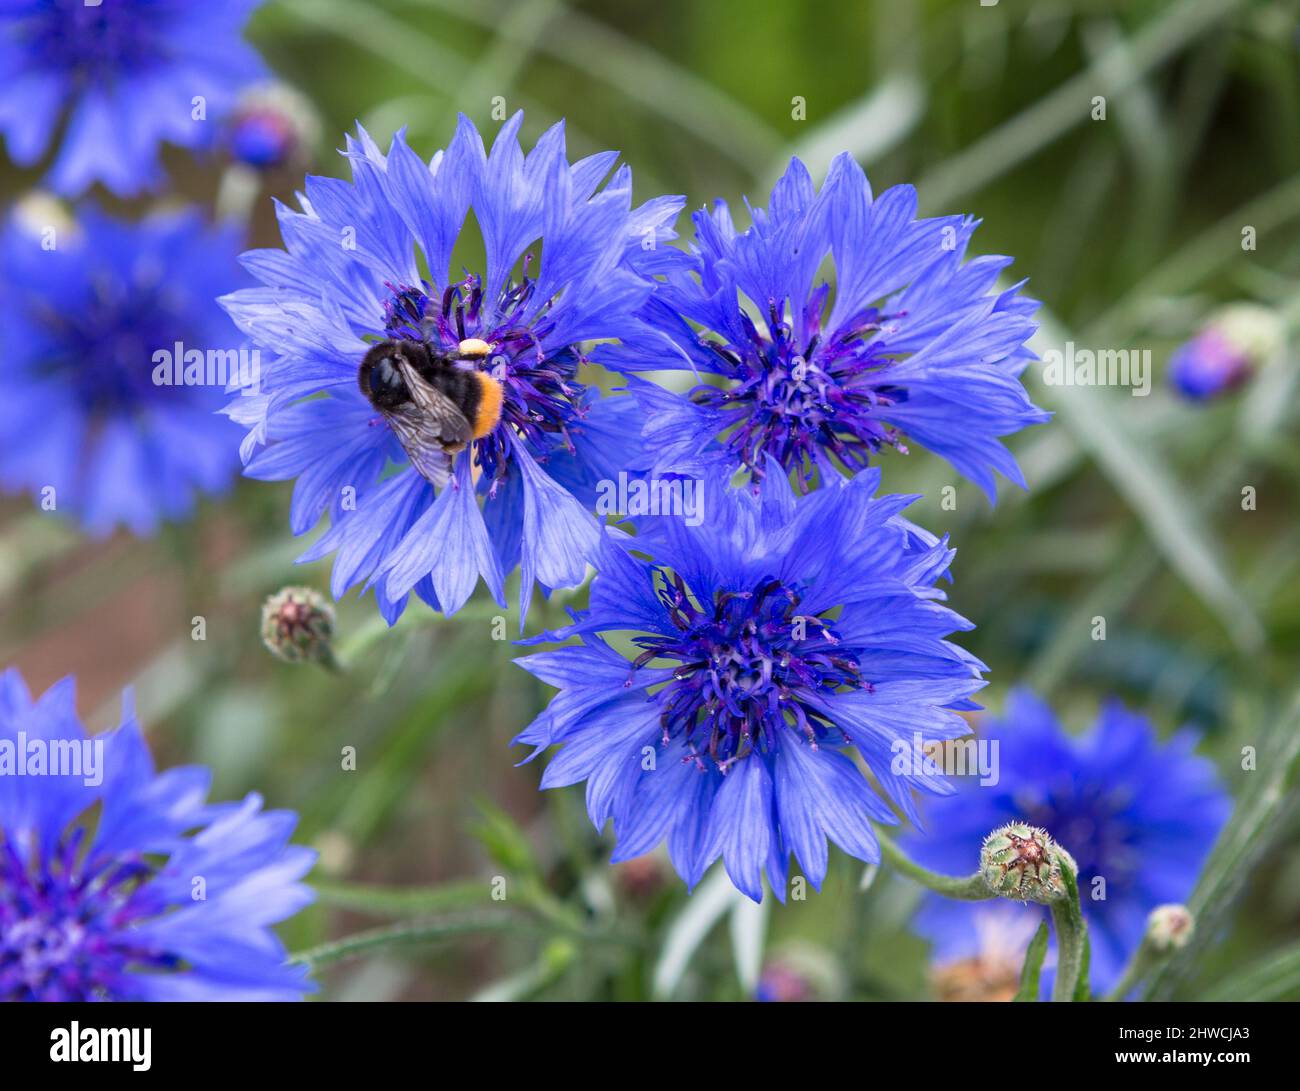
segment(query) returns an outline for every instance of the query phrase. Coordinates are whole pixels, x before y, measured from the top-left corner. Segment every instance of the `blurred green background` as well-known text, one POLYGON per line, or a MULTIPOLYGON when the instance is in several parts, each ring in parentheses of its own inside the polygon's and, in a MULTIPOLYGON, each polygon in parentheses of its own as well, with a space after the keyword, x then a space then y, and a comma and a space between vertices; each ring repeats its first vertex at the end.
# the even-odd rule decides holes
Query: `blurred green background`
MULTIPOLYGON (((1234 794, 1249 806, 1272 790, 1263 858, 1242 853, 1210 944, 1166 978, 1167 995, 1210 996, 1225 976, 1261 957, 1293 969, 1273 991, 1300 998, 1300 857, 1289 781, 1271 756, 1291 753, 1300 633, 1300 449, 1294 429, 1300 282, 1300 49, 1295 3, 1220 0, 829 2, 630 0, 622 3, 270 0, 249 33, 277 74, 310 96, 323 118, 313 171, 343 176, 342 133, 359 118, 382 143, 400 125, 426 157, 448 140, 459 110, 491 135, 494 96, 526 112, 524 143, 564 116, 571 157, 617 147, 633 167, 638 199, 681 191, 691 211, 719 196, 758 203, 793 153, 819 178, 834 154, 848 149, 865 165, 876 189, 912 181, 927 214, 967 212, 983 219, 973 252, 1010 254, 1045 308, 1040 351, 1072 338, 1079 346, 1151 349, 1155 368, 1153 393, 1029 385, 1056 420, 1012 439, 1031 490, 1005 489, 996 508, 926 451, 884 457, 887 490, 924 494, 909 514, 958 546, 951 603, 979 626, 962 642, 992 668, 984 702, 997 709, 1011 684, 1031 684, 1077 729, 1089 723, 1102 696, 1117 693, 1168 730, 1194 722, 1234 794), (1286 322, 1288 342, 1244 389, 1203 408, 1177 400, 1164 384, 1167 356, 1221 303, 1262 302, 1286 322), (1239 771, 1243 745, 1263 754, 1257 774, 1239 771), (1242 227, 1257 228, 1257 250, 1242 250, 1242 227), (1107 618, 1107 640, 1091 639, 1093 617, 1107 618), (1245 485, 1257 490, 1257 511, 1241 510, 1245 485), (1093 120, 1094 96, 1106 97, 1106 120, 1093 120)), ((538 794, 540 763, 515 769, 508 741, 545 704, 546 690, 511 664, 513 647, 490 636, 497 607, 481 595, 450 622, 417 605, 390 634, 367 599, 339 606, 340 677, 271 660, 257 638, 262 598, 290 581, 327 587, 327 565, 293 566, 308 541, 289 538, 288 486, 241 482, 233 497, 152 542, 88 542, 15 499, 0 500, 0 661, 18 664, 35 690, 76 672, 84 711, 99 728, 114 721, 118 691, 132 682, 161 763, 208 762, 222 797, 255 790, 302 815, 300 839, 320 847, 325 898, 284 930, 292 949, 312 948, 385 923, 373 897, 346 884, 417 888, 384 902, 401 929, 413 913, 427 922, 410 947, 320 953, 325 999, 432 999, 482 995, 577 999, 645 998, 669 982, 676 997, 744 999, 758 961, 755 944, 828 965, 826 991, 863 1000, 934 997, 924 943, 906 932, 918 891, 884 874, 861 896, 862 867, 835 853, 824 892, 802 903, 736 912, 710 891, 689 900, 664 860, 609 868, 610 844, 588 826, 579 789, 538 794), (506 901, 491 901, 491 877, 506 876, 506 901), (341 772, 339 753, 355 746, 358 770, 341 772), (206 641, 190 639, 194 617, 206 618, 206 641)), ((222 168, 175 154, 167 160, 183 193, 213 203, 222 168)), ((269 196, 290 199, 301 177, 272 176, 258 201, 250 242, 277 245, 269 196)), ((37 182, 6 167, 2 190, 11 197, 37 182)), ((569 596, 557 596, 529 625, 555 618, 569 596)))

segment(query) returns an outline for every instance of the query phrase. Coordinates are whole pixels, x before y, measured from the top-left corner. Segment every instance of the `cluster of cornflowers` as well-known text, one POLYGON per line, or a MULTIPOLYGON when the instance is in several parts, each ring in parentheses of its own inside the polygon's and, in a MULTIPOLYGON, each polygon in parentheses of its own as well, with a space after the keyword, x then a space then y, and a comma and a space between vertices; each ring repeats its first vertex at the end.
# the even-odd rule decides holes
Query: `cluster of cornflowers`
MULTIPOLYGON (((0 131, 10 161, 40 174, 42 188, 17 200, 0 221, 0 379, 8 392, 0 405, 0 489, 31 494, 39 512, 75 520, 91 535, 155 533, 163 522, 192 517, 200 498, 225 492, 237 473, 239 430, 220 414, 231 387, 256 378, 257 364, 215 299, 241 282, 237 257, 245 242, 236 216, 273 170, 304 159, 316 124, 299 97, 274 83, 242 32, 258 1, 155 0, 103 4, 80 0, 5 0, 0 6, 0 131), (180 146, 223 172, 219 220, 176 199, 133 220, 104 213, 84 195, 95 185, 122 199, 163 190, 162 145, 180 146)), ((34 700, 15 670, 0 671, 0 1001, 293 1000, 314 989, 304 964, 291 962, 272 928, 310 903, 313 893, 300 881, 316 853, 288 843, 298 816, 265 808, 255 792, 236 802, 209 802, 210 771, 196 766, 157 771, 128 698, 117 730, 89 738, 78 720, 71 678, 34 700)))
MULTIPOLYGON (((237 447, 248 477, 294 482, 289 524, 297 535, 329 522, 301 559, 335 558, 332 591, 371 590, 390 625, 415 597, 454 615, 482 582, 500 605, 516 570, 521 628, 535 595, 589 583, 588 607, 532 641, 560 644, 518 662, 559 693, 516 740, 540 751, 559 745, 541 780, 546 788, 583 782, 593 824, 613 823, 619 861, 664 845, 688 887, 718 860, 744 895, 786 897, 792 859, 814 888, 826 877, 830 843, 867 864, 881 861, 880 825, 941 813, 984 834, 993 820, 915 756, 965 735, 986 667, 951 639, 972 625, 944 603, 953 549, 903 515, 914 497, 881 493, 882 468, 913 446, 929 449, 995 499, 998 477, 1026 484, 1002 438, 1047 419, 1022 386, 1037 303, 1000 279, 1011 259, 966 256, 977 223, 967 216, 920 217, 911 186, 875 193, 852 157, 837 157, 819 189, 797 158, 742 229, 724 201, 694 214, 689 246, 674 246, 679 196, 633 204, 631 171, 610 151, 570 161, 560 123, 523 151, 520 114, 503 124, 490 147, 463 116, 448 146, 426 160, 398 132, 385 151, 360 127, 344 144, 352 181, 307 175, 295 208, 276 205, 284 247, 244 253, 249 288, 223 267, 234 239, 187 214, 122 225, 83 207, 52 246, 47 224, 15 216, 6 229, 0 307, 15 344, 0 366, 31 398, 0 405, 0 481, 77 512, 89 530, 149 532, 228 484, 237 447), (261 365, 221 383, 225 418, 211 415, 213 394, 147 380, 140 347, 222 344, 215 294, 261 365), (700 519, 640 509, 598 519, 597 496, 628 478, 641 486, 691 485, 700 519), (594 363, 627 384, 611 392, 591 382, 594 363)), ((7 885, 0 906, 0 994, 25 998, 300 994, 304 986, 264 927, 299 907, 308 855, 285 846, 293 816, 259 815, 260 801, 208 808, 197 771, 155 776, 131 719, 110 743, 130 764, 96 797, 71 789, 36 818, 0 807, 7 885), (257 846, 223 888, 223 910, 176 907, 187 873, 215 870, 233 837, 257 846), (77 817, 95 803, 139 817, 129 837, 108 823, 91 839, 77 817)), ((271 84, 238 33, 251 7, 162 0, 144 15, 61 0, 25 8, 0 33, 0 60, 15 79, 0 124, 15 160, 36 165, 65 124, 48 185, 69 196, 98 181, 122 195, 158 186, 158 144, 211 147, 213 134, 244 173, 302 164, 316 121, 294 93, 271 84), (195 71, 168 66, 172 56, 211 57, 201 97, 219 126, 144 108, 195 71), (134 118, 130 140, 117 139, 118 117, 134 118)), ((1146 828, 1102 789, 1106 762, 1065 749, 1054 795, 1019 794, 986 849, 980 890, 1057 905, 1113 834, 1146 828), (1071 853, 1023 818, 1061 829, 1084 813, 1096 837, 1071 853)), ((1150 804, 1160 813, 1197 799, 1204 821, 1170 873, 1141 872, 1093 957, 1111 977, 1134 941, 1132 916, 1180 895, 1222 808, 1213 780, 1187 756, 1184 779, 1150 804)), ((264 638, 283 659, 327 659, 328 608, 305 590, 268 606, 264 638)), ((0 687, 0 735, 31 723, 80 737, 63 690, 34 704, 12 675, 0 687)), ((1109 711, 1101 735, 1151 749, 1144 729, 1109 711)), ((239 175, 222 187, 226 208, 241 208, 239 175)), ((1077 978, 1076 949, 1063 942, 1056 957, 1077 978)))
POLYGON ((867 863, 881 859, 873 824, 920 819, 917 796, 952 792, 942 777, 896 767, 897 744, 933 745, 965 734, 984 666, 950 639, 971 624, 944 604, 951 548, 902 514, 915 497, 882 494, 880 465, 912 443, 931 448, 993 496, 996 474, 1024 483, 1001 438, 1044 418, 1021 386, 1036 303, 997 281, 1009 259, 965 257, 976 224, 966 217, 919 218, 910 186, 875 194, 851 157, 837 159, 819 190, 796 159, 744 231, 722 203, 696 215, 690 246, 671 246, 680 197, 632 205, 630 172, 606 152, 570 163, 560 125, 523 151, 516 115, 488 147, 464 117, 447 148, 424 161, 398 133, 385 151, 362 129, 345 141, 352 183, 309 176, 297 209, 278 209, 285 249, 248 253, 243 264, 262 285, 225 296, 222 305, 271 362, 255 395, 234 398, 227 413, 246 427, 246 473, 295 483, 291 521, 298 534, 330 519, 304 560, 335 554, 333 591, 371 590, 391 623, 414 595, 448 615, 460 609, 481 579, 499 604, 517 567, 521 626, 538 583, 545 594, 589 582, 588 608, 530 642, 563 644, 519 661, 560 693, 516 741, 559 750, 544 773, 543 788, 585 782, 589 816, 599 829, 613 820, 619 861, 664 844, 690 887, 717 860, 750 898, 785 897, 792 857, 814 887, 823 882, 830 842, 867 863), (601 521, 591 514, 603 485, 624 480, 694 489, 702 519, 638 508, 601 521), (589 384, 591 362, 625 377, 626 387, 607 391, 589 384), (688 372, 685 391, 647 381, 644 372, 688 372), (454 268, 453 254, 482 252, 482 267, 454 268))

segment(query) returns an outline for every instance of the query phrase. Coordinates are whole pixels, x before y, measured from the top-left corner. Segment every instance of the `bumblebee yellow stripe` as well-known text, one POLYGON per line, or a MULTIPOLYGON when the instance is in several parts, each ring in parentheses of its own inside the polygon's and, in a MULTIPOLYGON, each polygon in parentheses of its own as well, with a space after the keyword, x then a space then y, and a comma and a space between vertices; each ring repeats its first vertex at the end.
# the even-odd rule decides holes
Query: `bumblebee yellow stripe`
POLYGON ((473 423, 473 435, 475 439, 483 438, 495 428, 500 419, 503 397, 502 385, 484 372, 475 372, 475 376, 480 385, 481 394, 473 423))

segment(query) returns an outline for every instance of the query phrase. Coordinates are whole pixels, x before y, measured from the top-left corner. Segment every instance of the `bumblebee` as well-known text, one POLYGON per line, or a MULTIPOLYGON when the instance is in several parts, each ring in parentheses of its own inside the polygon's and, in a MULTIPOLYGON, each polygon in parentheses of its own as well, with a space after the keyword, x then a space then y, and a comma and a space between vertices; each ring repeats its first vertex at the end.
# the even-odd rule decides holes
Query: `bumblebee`
POLYGON ((416 470, 434 486, 441 487, 450 477, 451 457, 465 448, 471 441, 488 435, 500 421, 503 393, 500 383, 474 365, 491 351, 489 343, 472 337, 461 341, 454 353, 438 353, 422 341, 389 339, 376 344, 368 350, 359 367, 358 380, 362 393, 389 424, 416 470))

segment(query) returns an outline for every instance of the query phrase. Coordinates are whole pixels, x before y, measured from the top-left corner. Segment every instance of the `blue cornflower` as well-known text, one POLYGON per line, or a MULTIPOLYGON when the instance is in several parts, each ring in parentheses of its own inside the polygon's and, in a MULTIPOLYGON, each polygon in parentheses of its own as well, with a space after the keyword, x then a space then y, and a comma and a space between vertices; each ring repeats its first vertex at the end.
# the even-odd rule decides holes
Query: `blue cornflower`
MULTIPOLYGON (((1185 901, 1231 806, 1210 762, 1194 755, 1195 735, 1185 731, 1161 745, 1150 721, 1115 702, 1105 704, 1091 732, 1078 738, 1065 734, 1050 708, 1026 691, 1012 692, 1003 720, 990 721, 982 734, 999 742, 997 785, 971 786, 925 808, 931 835, 910 837, 908 847, 915 858, 929 867, 955 875, 974 871, 984 837, 997 826, 1016 819, 1044 829, 1072 855, 1078 864, 1078 884, 1090 935, 1092 988, 1100 992, 1112 985, 1144 934, 1147 913, 1158 905, 1185 901)), ((1008 903, 961 903, 930 896, 917 918, 917 929, 935 943, 935 961, 942 964, 985 955, 990 933, 1013 934, 1026 945, 1043 907, 1008 903)))
POLYGON ((601 532, 591 514, 598 482, 640 465, 638 415, 632 398, 602 398, 576 378, 587 340, 622 337, 639 328, 633 314, 645 301, 681 199, 664 197, 632 209, 630 171, 624 166, 601 188, 618 155, 608 151, 568 164, 562 123, 546 131, 526 158, 517 140, 522 114, 503 125, 489 156, 472 122, 462 116, 451 145, 426 164, 397 133, 386 156, 363 130, 346 141, 353 182, 308 175, 300 212, 278 208, 286 250, 253 250, 244 262, 265 287, 237 292, 221 301, 268 358, 259 399, 236 399, 231 416, 252 428, 244 447, 247 475, 264 480, 296 479, 291 511, 292 532, 305 533, 328 511, 333 525, 301 559, 310 561, 337 551, 332 587, 337 597, 361 582, 375 587, 380 610, 391 623, 412 592, 449 615, 463 606, 481 576, 498 602, 504 602, 503 580, 518 565, 522 568, 521 615, 536 581, 549 588, 579 584, 601 532), (412 466, 397 435, 359 387, 359 366, 375 341, 420 340, 440 355, 456 356, 462 343, 486 343, 487 356, 457 365, 489 374, 503 391, 499 423, 455 458, 449 482, 439 490, 412 466), (481 232, 482 271, 451 275, 452 253, 473 252, 481 232), (478 230, 462 230, 471 212, 478 230))
POLYGON ((902 450, 905 436, 934 451, 994 498, 994 470, 1024 487, 1017 463, 998 438, 1049 418, 1032 404, 1018 378, 1034 355, 1025 346, 1037 304, 1013 288, 997 293, 993 284, 1011 259, 986 256, 962 263, 976 222, 962 215, 918 220, 914 188, 897 185, 874 198, 863 171, 849 155, 836 158, 819 194, 803 164, 795 158, 772 192, 769 209, 751 208, 752 227, 738 233, 725 201, 694 214, 695 238, 689 258, 669 267, 646 313, 657 334, 603 350, 598 360, 622 371, 690 370, 698 384, 684 397, 634 379, 633 389, 646 405, 646 434, 656 436, 657 472, 744 474, 759 482, 772 458, 803 487, 865 467, 884 446, 902 450), (833 257, 835 286, 818 281, 819 271, 833 257))
POLYGON ((214 136, 212 128, 234 103, 240 89, 266 72, 256 53, 241 38, 241 29, 261 0, 136 0, 89 5, 85 0, 0 0, 0 71, 6 75, 5 95, 0 99, 0 131, 5 135, 10 159, 24 167, 40 161, 65 118, 67 126, 47 183, 58 192, 73 196, 98 181, 120 196, 132 195, 160 184, 159 149, 163 141, 190 148, 207 144, 214 136))
POLYGON ((897 821, 852 758, 860 757, 894 806, 915 818, 912 788, 941 793, 952 789, 922 767, 897 768, 896 750, 959 736, 969 729, 956 710, 974 708, 967 698, 982 686, 983 665, 946 639, 972 625, 946 607, 936 582, 947 572, 953 551, 897 514, 915 497, 873 497, 880 471, 871 469, 798 500, 779 472, 759 494, 711 482, 705 494, 707 514, 697 527, 669 517, 637 541, 603 541, 587 612, 574 615, 575 624, 537 639, 579 637, 581 642, 519 659, 519 664, 561 692, 516 741, 541 748, 562 744, 541 779, 544 789, 586 781, 588 814, 599 829, 612 817, 617 837, 615 862, 644 854, 666 838, 675 867, 691 888, 720 855, 735 886, 758 901, 764 872, 776 897, 784 899, 789 854, 793 851, 808 881, 819 888, 828 866, 827 837, 859 860, 879 861, 879 846, 870 823, 897 821))
POLYGON ((285 951, 270 927, 310 904, 313 894, 298 881, 313 865, 315 853, 287 843, 298 818, 287 811, 263 811, 260 797, 252 793, 241 802, 206 804, 211 774, 202 767, 181 767, 157 774, 128 697, 120 728, 106 735, 88 738, 76 716, 73 679, 65 679, 33 702, 16 669, 0 673, 0 1000, 292 1000, 313 989, 304 967, 285 965, 285 951))
MULTIPOLYGON (((33 204, 0 229, 0 324, 6 333, 0 380, 7 395, 0 400, 0 488, 32 492, 42 509, 75 513, 88 530, 99 535, 122 523, 138 534, 151 534, 161 521, 185 518, 193 509, 196 493, 219 493, 231 484, 239 464, 233 450, 239 434, 222 415, 227 377, 240 372, 239 335, 213 299, 237 275, 238 233, 233 229, 208 227, 197 212, 169 213, 134 223, 118 222, 88 207, 79 211, 76 224, 60 222, 57 208, 43 213, 33 204)), ((244 373, 255 371, 246 353, 244 373)))
POLYGON ((1241 386, 1258 370, 1275 358, 1284 339, 1281 318, 1268 307, 1248 302, 1238 302, 1218 308, 1195 335, 1176 349, 1169 360, 1168 377, 1171 384, 1180 395, 1192 402, 1208 402, 1241 386))

